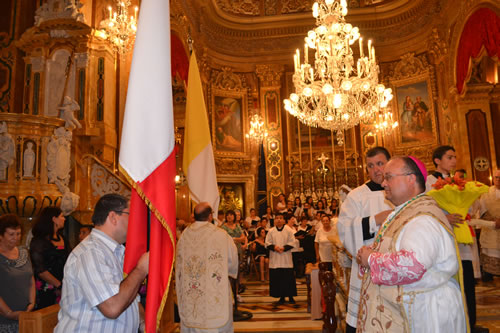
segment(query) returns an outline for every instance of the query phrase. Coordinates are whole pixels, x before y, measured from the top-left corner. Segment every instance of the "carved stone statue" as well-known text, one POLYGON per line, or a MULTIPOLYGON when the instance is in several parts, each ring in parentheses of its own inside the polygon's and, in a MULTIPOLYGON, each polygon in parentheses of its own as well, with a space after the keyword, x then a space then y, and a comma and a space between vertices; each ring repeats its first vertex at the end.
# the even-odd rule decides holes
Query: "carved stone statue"
POLYGON ((25 152, 24 150, 23 159, 23 176, 26 177, 34 177, 33 173, 36 157, 35 153, 33 149, 33 143, 31 142, 27 142, 25 152))
POLYGON ((65 95, 63 103, 58 109, 61 110, 61 117, 59 117, 66 121, 65 122, 65 128, 72 130, 76 128, 82 128, 80 122, 76 119, 74 115, 74 111, 80 110, 80 107, 78 103, 70 97, 65 95))
POLYGON ((42 22, 60 18, 73 19, 77 21, 84 22, 84 15, 79 11, 83 5, 79 0, 48 0, 41 6, 36 10, 35 21, 35 26, 39 26, 42 22))
POLYGON ((56 184, 61 192, 64 193, 69 190, 67 187, 69 183, 71 166, 70 162, 71 154, 71 147, 72 133, 64 128, 59 126, 55 131, 47 147, 47 165, 49 182, 56 184))
POLYGON ((63 193, 63 197, 62 198, 60 207, 64 216, 67 216, 74 212, 78 206, 80 197, 74 193, 73 193, 68 190, 67 192, 63 193))
POLYGON ((7 174, 6 169, 14 162, 15 156, 15 144, 13 139, 11 135, 7 131, 7 125, 4 121, 0 126, 0 180, 2 181, 7 180, 7 174))

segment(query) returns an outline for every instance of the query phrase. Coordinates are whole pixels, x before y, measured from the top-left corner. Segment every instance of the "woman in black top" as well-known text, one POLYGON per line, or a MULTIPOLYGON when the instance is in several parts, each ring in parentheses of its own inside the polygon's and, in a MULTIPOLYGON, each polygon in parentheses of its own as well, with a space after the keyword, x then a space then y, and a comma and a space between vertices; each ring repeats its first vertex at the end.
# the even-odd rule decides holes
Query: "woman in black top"
POLYGON ((254 258, 256 262, 259 262, 260 268, 261 281, 265 281, 265 279, 269 279, 269 250, 265 247, 265 243, 266 231, 264 228, 260 227, 257 231, 258 236, 252 244, 251 248, 254 253, 254 258))
POLYGON ((62 236, 62 231, 65 222, 65 218, 59 208, 55 207, 46 207, 42 211, 33 228, 33 238, 30 245, 30 251, 36 283, 36 308, 39 309, 58 303, 60 299, 64 267, 65 263, 70 251, 68 243, 62 236))

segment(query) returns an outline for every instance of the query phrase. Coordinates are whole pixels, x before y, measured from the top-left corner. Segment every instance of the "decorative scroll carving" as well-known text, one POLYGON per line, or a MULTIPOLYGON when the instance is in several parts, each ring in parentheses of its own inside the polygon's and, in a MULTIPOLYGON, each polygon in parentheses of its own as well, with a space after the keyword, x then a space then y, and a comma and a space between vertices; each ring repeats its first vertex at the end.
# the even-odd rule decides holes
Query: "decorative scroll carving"
POLYGON ((309 0, 283 0, 282 3, 281 13, 283 14, 292 13, 304 12, 310 10, 312 6, 313 1, 309 0))
POLYGON ((43 22, 56 19, 73 19, 80 22, 84 22, 84 15, 80 11, 83 5, 79 0, 49 0, 46 2, 36 10, 35 21, 35 25, 38 26, 43 22))
POLYGON ((259 0, 215 0, 220 9, 224 11, 232 14, 254 16, 260 16, 260 10, 259 6, 260 2, 259 0))
POLYGON ((281 77, 284 71, 284 65, 272 64, 274 65, 256 65, 256 73, 263 87, 271 87, 269 86, 280 87, 281 85, 281 77))
POLYGON ((437 28, 433 28, 432 33, 428 40, 428 51, 429 57, 432 63, 437 64, 441 62, 443 58, 448 52, 447 44, 440 36, 439 32, 437 28))
POLYGON ((12 135, 8 134, 6 121, 0 125, 0 181, 4 181, 7 180, 7 168, 12 165, 15 159, 15 144, 12 135))
POLYGON ((241 77, 233 73, 232 68, 228 67, 223 67, 221 72, 217 72, 213 71, 212 78, 213 87, 218 88, 225 90, 234 90, 238 91, 244 89, 243 83, 241 77))
POLYGON ((275 15, 277 14, 277 8, 276 10, 277 4, 277 0, 264 0, 264 9, 265 7, 264 13, 266 16, 275 15))
POLYGON ((251 169, 251 165, 252 163, 251 159, 233 158, 216 158, 215 161, 216 166, 217 174, 246 174, 250 173, 251 169))
POLYGON ((120 181, 115 176, 106 169, 97 163, 93 163, 91 168, 91 172, 90 176, 92 189, 94 196, 100 197, 105 194, 112 193, 117 193, 122 195, 128 198, 131 194, 130 190, 120 181))
POLYGON ((395 80, 399 80, 409 78, 417 75, 426 73, 429 69, 429 65, 424 55, 417 56, 413 53, 409 53, 402 56, 400 61, 394 65, 395 64, 391 64, 389 68, 385 68, 384 72, 389 73, 386 79, 395 80))

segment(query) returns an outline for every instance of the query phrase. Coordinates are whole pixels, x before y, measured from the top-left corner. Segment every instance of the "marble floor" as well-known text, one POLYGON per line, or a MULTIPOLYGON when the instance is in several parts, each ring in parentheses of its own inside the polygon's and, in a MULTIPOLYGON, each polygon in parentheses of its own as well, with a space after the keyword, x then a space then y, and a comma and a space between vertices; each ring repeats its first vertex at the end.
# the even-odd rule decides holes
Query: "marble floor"
MULTIPOLYGON (((300 284, 297 285, 298 295, 295 299, 297 304, 294 306, 285 304, 277 307, 272 305, 277 299, 268 296, 268 284, 254 281, 251 279, 245 282, 247 288, 242 295, 243 302, 239 306, 239 310, 252 312, 253 318, 246 321, 235 322, 234 325, 235 332, 299 332, 321 332, 322 324, 322 320, 311 320, 310 315, 307 311, 306 296, 306 286, 303 280, 299 280, 300 284)), ((484 282, 478 281, 476 288, 477 310, 477 324, 489 328, 491 333, 500 333, 500 277, 496 277, 492 282, 484 282)))

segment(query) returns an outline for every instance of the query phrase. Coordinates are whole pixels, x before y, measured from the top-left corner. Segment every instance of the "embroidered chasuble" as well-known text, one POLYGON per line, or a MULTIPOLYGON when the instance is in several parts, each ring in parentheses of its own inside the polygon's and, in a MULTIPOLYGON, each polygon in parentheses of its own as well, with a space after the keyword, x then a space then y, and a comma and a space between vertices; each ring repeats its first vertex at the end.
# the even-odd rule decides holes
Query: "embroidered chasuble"
MULTIPOLYGON (((340 240, 347 251, 355 257, 359 249, 364 245, 371 245, 378 229, 373 216, 385 210, 394 209, 393 204, 386 200, 383 189, 380 185, 371 181, 358 187, 350 192, 341 207, 337 225, 337 229, 340 240)), ((349 291, 348 310, 346 321, 351 327, 356 327, 361 284, 361 280, 358 274, 358 265, 354 259, 351 264, 351 271, 349 291)))
POLYGON ((450 226, 444 214, 432 197, 420 195, 397 207, 381 227, 373 244, 375 252, 370 255, 369 260, 370 269, 364 273, 362 285, 357 327, 358 332, 440 332, 459 333, 467 331, 466 312, 464 308, 463 285, 461 267, 457 244, 450 226))
POLYGON ((236 278, 238 270, 238 259, 236 247, 231 237, 223 230, 208 222, 194 222, 182 234, 177 246, 175 274, 176 290, 181 321, 181 332, 233 332, 232 317, 232 294, 228 276, 236 278))

